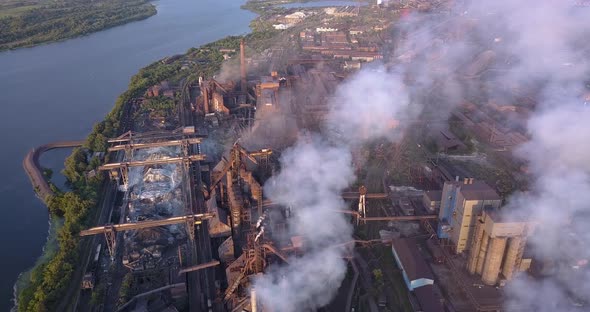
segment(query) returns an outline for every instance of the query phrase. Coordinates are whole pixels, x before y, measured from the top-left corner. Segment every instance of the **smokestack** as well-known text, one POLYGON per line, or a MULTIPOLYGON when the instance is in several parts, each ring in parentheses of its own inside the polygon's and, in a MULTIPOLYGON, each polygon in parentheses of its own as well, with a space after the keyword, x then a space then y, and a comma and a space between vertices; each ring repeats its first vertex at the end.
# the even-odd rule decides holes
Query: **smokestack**
POLYGON ((247 92, 246 70, 245 59, 245 54, 244 39, 242 38, 240 42, 240 61, 241 81, 241 91, 245 93, 247 92))
POLYGON ((252 287, 251 290, 251 312, 257 312, 257 303, 256 292, 254 287, 252 287))
POLYGON ((209 112, 209 90, 208 86, 205 86, 203 89, 203 106, 204 114, 208 114, 209 112))

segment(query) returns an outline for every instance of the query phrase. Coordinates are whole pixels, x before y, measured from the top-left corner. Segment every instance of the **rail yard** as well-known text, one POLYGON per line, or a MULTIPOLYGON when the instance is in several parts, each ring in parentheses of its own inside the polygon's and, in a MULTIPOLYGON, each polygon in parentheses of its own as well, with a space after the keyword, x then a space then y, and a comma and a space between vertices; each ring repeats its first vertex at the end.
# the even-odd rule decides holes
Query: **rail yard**
MULTIPOLYGON (((485 18, 464 12, 456 1, 409 1, 378 3, 361 6, 267 10, 256 21, 257 27, 273 28, 273 37, 241 37, 228 47, 211 47, 162 60, 162 64, 181 68, 179 76, 147 86, 141 93, 125 102, 118 135, 105 139, 105 148, 96 167, 85 174, 87 179, 104 176, 100 206, 94 225, 78 232, 84 243, 83 262, 71 279, 76 287, 68 293, 68 307, 76 311, 244 311, 251 312, 330 311, 528 311, 526 303, 511 301, 514 279, 558 280, 564 290, 568 312, 588 309, 588 294, 570 288, 563 277, 588 270, 587 253, 559 259, 555 255, 534 253, 535 233, 543 231, 544 218, 515 212, 511 195, 529 189, 532 177, 528 163, 511 155, 534 137, 527 129, 529 119, 539 104, 544 81, 504 80, 503 73, 513 71, 513 56, 507 53, 498 34, 484 33, 485 18), (194 73, 206 51, 224 60, 221 70, 207 75, 194 73)), ((248 5, 260 10, 274 1, 252 1, 248 5)), ((36 150, 27 157, 28 167, 35 167, 36 150)), ((52 191, 37 181, 43 194, 52 191)), ((590 90, 575 96, 583 100, 590 90)), ((577 225, 568 217, 564 224, 577 225)), ((30 173, 33 181, 41 175, 30 173)))

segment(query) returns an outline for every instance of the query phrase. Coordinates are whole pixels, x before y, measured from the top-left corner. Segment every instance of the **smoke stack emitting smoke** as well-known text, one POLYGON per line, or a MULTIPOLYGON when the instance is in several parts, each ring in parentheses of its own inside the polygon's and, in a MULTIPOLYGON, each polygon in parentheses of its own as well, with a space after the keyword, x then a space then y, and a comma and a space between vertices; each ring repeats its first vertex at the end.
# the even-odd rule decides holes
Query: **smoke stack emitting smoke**
MULTIPOLYGON (((476 21, 470 37, 444 41, 439 58, 393 65, 393 70, 363 70, 338 89, 322 135, 316 135, 308 140, 300 140, 282 155, 282 171, 265 185, 266 195, 275 202, 294 207, 290 225, 298 235, 304 235, 308 250, 303 256, 282 267, 272 268, 255 283, 260 302, 272 310, 285 312, 314 310, 330 302, 347 272, 342 257, 346 251, 332 246, 351 239, 352 228, 343 216, 332 211, 346 208, 339 193, 354 181, 350 150, 352 144, 362 144, 364 140, 379 138, 397 140, 402 133, 405 119, 416 118, 427 105, 440 105, 414 99, 416 94, 426 94, 436 83, 450 86, 442 92, 454 99, 439 112, 443 116, 468 93, 472 96, 473 88, 461 87, 452 74, 483 51, 492 50, 497 54, 495 64, 503 68, 486 77, 487 86, 526 85, 530 82, 543 86, 537 95, 537 107, 527 126, 531 140, 517 151, 517 155, 528 162, 534 179, 528 192, 512 196, 503 210, 505 214, 516 214, 540 222, 529 242, 535 256, 566 264, 563 273, 538 280, 521 275, 507 285, 507 310, 578 311, 574 302, 587 300, 590 293, 590 273, 585 265, 576 269, 567 264, 582 263, 590 257, 590 148, 586 141, 590 138, 590 108, 583 106, 584 81, 588 72, 583 38, 590 30, 587 14, 565 2, 548 0, 538 1, 485 0, 454 8, 453 12, 462 12, 461 17, 451 14, 449 23, 459 24, 468 20, 476 21), (412 74, 414 83, 409 87, 403 83, 407 74, 412 74), (389 125, 393 119, 399 122, 389 125)), ((424 38, 436 38, 441 35, 440 20, 429 23, 422 15, 406 18, 405 27, 421 35, 408 37, 396 53, 424 46, 424 38)), ((479 95, 492 98, 496 89, 488 88, 479 95)))

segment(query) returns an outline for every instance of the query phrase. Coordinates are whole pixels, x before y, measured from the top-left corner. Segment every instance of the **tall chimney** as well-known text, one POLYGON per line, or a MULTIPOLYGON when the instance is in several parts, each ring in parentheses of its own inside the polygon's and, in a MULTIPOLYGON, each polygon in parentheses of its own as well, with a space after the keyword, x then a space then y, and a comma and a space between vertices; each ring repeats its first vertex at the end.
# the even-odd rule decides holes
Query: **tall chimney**
POLYGON ((251 290, 251 311, 253 312, 257 312, 257 299, 256 292, 254 287, 252 287, 251 290))
POLYGON ((245 59, 245 54, 244 39, 242 38, 240 42, 240 60, 241 80, 241 91, 245 93, 247 92, 246 70, 245 59))
POLYGON ((202 90, 203 90, 203 106, 204 114, 208 114, 209 112, 209 88, 207 84, 202 90))

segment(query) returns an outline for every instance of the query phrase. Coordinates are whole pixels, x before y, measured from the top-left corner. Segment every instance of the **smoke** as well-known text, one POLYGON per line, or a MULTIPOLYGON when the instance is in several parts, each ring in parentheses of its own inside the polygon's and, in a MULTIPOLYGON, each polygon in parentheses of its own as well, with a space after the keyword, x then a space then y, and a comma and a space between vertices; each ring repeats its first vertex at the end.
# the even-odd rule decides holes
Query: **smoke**
POLYGON ((285 151, 281 158, 281 171, 266 183, 264 189, 265 193, 273 202, 293 208, 293 216, 289 221, 290 234, 303 236, 305 252, 303 256, 293 259, 288 265, 270 269, 254 283, 262 305, 276 311, 313 311, 329 303, 334 296, 346 274, 347 266, 343 258, 347 253, 347 248, 337 246, 352 239, 352 227, 345 217, 337 212, 347 208, 340 193, 355 181, 352 164, 351 147, 371 139, 383 138, 394 140, 398 138, 396 132, 397 120, 414 114, 414 110, 410 107, 407 93, 402 86, 400 77, 381 68, 377 71, 362 72, 337 88, 335 97, 329 102, 330 108, 325 124, 326 131, 321 134, 311 134, 298 140, 296 144, 285 151), (357 88, 361 88, 363 92, 353 92, 357 88))
POLYGON ((270 148, 276 150, 283 149, 294 144, 297 139, 298 129, 295 118, 281 112, 269 111, 265 112, 261 109, 256 112, 256 119, 253 125, 240 134, 240 144, 249 150, 256 150, 264 148, 270 148))
POLYGON ((396 129, 400 124, 400 119, 405 120, 416 117, 420 110, 418 105, 414 106, 410 105, 410 99, 399 75, 388 72, 382 67, 371 70, 361 71, 350 80, 342 84, 339 88, 326 121, 327 129, 337 135, 344 141, 362 141, 380 138, 384 137, 393 141, 399 139, 402 132, 396 129))
POLYGON ((266 183, 264 190, 272 201, 287 206, 293 206, 293 216, 289 221, 290 231, 304 237, 306 252, 303 257, 294 259, 286 266, 269 271, 256 281, 255 287, 263 305, 269 307, 274 311, 304 311, 313 310, 328 303, 343 280, 346 270, 346 264, 342 258, 344 250, 333 246, 351 239, 351 228, 343 216, 334 212, 344 208, 345 205, 340 195, 341 191, 354 181, 354 176, 352 171, 350 154, 343 148, 331 145, 318 137, 314 137, 307 141, 301 140, 282 154, 281 161, 283 166, 281 172, 266 183))
POLYGON ((532 3, 528 1, 477 1, 470 10, 480 22, 478 31, 484 34, 485 28, 504 40, 493 48, 509 60, 504 65, 506 71, 494 77, 493 81, 521 85, 537 80, 537 104, 534 112, 526 126, 531 140, 516 150, 515 155, 528 162, 532 180, 530 191, 512 196, 502 211, 509 216, 519 215, 535 223, 536 227, 528 242, 529 247, 535 259, 553 263, 555 274, 539 278, 532 278, 522 274, 508 284, 506 308, 510 311, 532 310, 541 311, 579 311, 582 304, 590 304, 590 274, 587 265, 578 265, 590 258, 590 252, 581 246, 590 246, 590 236, 586 230, 590 225, 590 163, 590 148, 583 143, 590 134, 590 110, 583 105, 584 81, 588 75, 587 48, 581 42, 590 29, 587 19, 588 14, 566 2, 546 0, 532 3))
MULTIPOLYGON (((481 100, 482 105, 492 98, 506 98, 505 94, 528 88, 535 93, 536 104, 533 115, 525 125, 531 140, 515 151, 515 156, 526 161, 530 170, 532 182, 529 190, 512 196, 502 211, 506 216, 524 218, 533 222, 537 225, 528 241, 528 246, 535 259, 552 264, 553 273, 536 279, 521 273, 514 281, 508 282, 506 307, 507 311, 580 311, 590 303, 590 274, 587 264, 590 254, 585 246, 590 246, 590 236, 587 229, 590 225, 590 148, 583 143, 590 136, 590 109, 583 104, 582 95, 587 92, 584 83, 588 76, 588 48, 583 39, 589 34, 588 12, 567 2, 550 0, 536 1, 474 1, 467 6, 456 7, 454 11, 473 21, 471 31, 458 42, 452 42, 448 51, 458 51, 491 50, 495 53, 494 61, 472 86, 463 85, 462 95, 481 100)), ((464 54, 464 59, 473 59, 470 54, 464 54)))
POLYGON ((590 244, 590 235, 588 231, 590 224, 590 166, 590 148, 583 143, 590 133, 588 121, 590 117, 590 110, 572 99, 563 98, 559 103, 553 103, 552 107, 536 114, 530 121, 528 126, 532 137, 530 141, 519 149, 517 154, 528 161, 534 177, 534 182, 530 191, 513 197, 505 209, 507 213, 523 215, 538 224, 528 243, 536 259, 548 263, 554 273, 536 280, 522 275, 516 282, 509 284, 510 296, 508 306, 512 311, 522 307, 532 307, 539 311, 579 311, 578 304, 590 302, 590 273, 587 263, 590 258, 590 252, 587 248, 590 244))
POLYGON ((341 258, 346 250, 331 247, 350 238, 351 229, 342 216, 332 211, 345 208, 338 194, 355 179, 351 167, 351 146, 375 139, 398 140, 412 119, 427 116, 446 118, 463 100, 485 105, 490 99, 508 99, 518 106, 518 93, 534 93, 534 115, 525 123, 530 141, 516 150, 515 156, 527 161, 532 181, 528 192, 514 194, 502 210, 509 217, 523 217, 538 224, 527 243, 536 259, 551 260, 556 274, 535 278, 522 273, 507 285, 507 311, 580 311, 590 304, 590 271, 588 267, 590 239, 590 148, 586 142, 590 136, 590 109, 584 103, 583 96, 588 92, 584 84, 589 72, 587 57, 590 51, 584 40, 590 32, 588 12, 567 2, 551 0, 531 1, 481 0, 458 3, 446 14, 413 14, 398 23, 399 36, 392 63, 360 72, 338 88, 321 133, 307 140, 301 139, 282 155, 282 171, 265 185, 265 193, 275 202, 293 207, 294 216, 290 223, 293 233, 304 236, 309 251, 286 266, 274 268, 257 280, 255 286, 260 296, 261 303, 277 311, 304 311, 317 309, 330 301, 344 277, 346 266, 341 258))
POLYGON ((239 50, 232 58, 227 60, 222 63, 222 66, 215 78, 216 80, 221 81, 231 81, 229 80, 238 81, 240 78, 240 69, 239 50))

